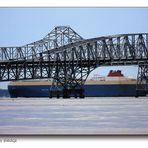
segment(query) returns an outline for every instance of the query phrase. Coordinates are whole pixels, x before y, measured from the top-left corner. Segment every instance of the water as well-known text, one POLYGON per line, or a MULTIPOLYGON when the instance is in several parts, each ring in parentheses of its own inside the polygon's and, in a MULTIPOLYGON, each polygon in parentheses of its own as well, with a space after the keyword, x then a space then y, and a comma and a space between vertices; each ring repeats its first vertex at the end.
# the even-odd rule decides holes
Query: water
POLYGON ((127 98, 113 98, 101 98, 69 99, 59 99, 37 98, 18 98, 14 99, 8 98, 0 98, 0 135, 10 134, 21 135, 27 134, 36 135, 73 134, 71 135, 78 134, 125 134, 148 134, 148 98, 144 97, 134 98, 135 97, 127 98))

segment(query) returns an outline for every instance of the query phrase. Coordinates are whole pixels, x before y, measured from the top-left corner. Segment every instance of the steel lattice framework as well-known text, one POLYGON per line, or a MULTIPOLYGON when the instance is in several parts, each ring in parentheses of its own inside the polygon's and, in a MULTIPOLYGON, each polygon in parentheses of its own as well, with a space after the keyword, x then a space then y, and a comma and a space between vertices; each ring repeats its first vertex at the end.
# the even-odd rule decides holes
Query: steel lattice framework
POLYGON ((33 43, 20 47, 6 47, 0 48, 0 81, 20 80, 27 79, 34 79, 53 78, 53 83, 50 92, 50 97, 55 93, 59 96, 68 97, 71 95, 78 95, 83 98, 83 86, 87 78, 91 71, 100 66, 105 65, 121 65, 144 64, 148 62, 148 33, 125 34, 94 38, 85 40, 69 27, 63 26, 61 27, 57 27, 43 39, 33 43))
POLYGON ((139 64, 138 73, 137 80, 137 84, 136 88, 137 92, 137 96, 141 95, 142 94, 147 94, 148 90, 148 63, 144 63, 146 64, 139 64))
POLYGON ((57 26, 48 34, 42 39, 32 43, 19 47, 0 47, 0 61, 11 60, 18 59, 16 60, 25 59, 29 59, 38 58, 39 54, 40 53, 53 49, 64 46, 65 45, 74 42, 82 40, 83 38, 74 31, 74 30, 69 27, 65 26, 57 26))

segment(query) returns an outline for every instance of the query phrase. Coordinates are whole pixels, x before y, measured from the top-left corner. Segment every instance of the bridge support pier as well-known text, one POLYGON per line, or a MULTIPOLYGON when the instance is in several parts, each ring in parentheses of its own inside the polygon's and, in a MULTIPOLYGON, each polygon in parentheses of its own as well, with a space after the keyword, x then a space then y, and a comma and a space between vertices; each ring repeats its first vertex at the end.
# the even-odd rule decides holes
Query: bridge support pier
POLYGON ((139 64, 138 71, 137 81, 136 92, 136 97, 141 96, 146 96, 148 93, 148 63, 144 63, 146 64, 139 64))

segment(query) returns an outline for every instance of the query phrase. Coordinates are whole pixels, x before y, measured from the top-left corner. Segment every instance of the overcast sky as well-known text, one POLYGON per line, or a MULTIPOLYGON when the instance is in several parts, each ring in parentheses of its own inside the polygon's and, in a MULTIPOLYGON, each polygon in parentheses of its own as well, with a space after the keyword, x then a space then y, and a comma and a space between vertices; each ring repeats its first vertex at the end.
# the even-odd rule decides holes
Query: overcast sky
MULTIPOLYGON (((108 35, 127 33, 143 33, 148 32, 148 8, 0 8, 0 46, 17 46, 24 45, 42 38, 49 32, 55 27, 53 26, 67 25, 74 29, 74 30, 84 38, 90 38, 108 35)), ((119 66, 121 67, 101 67, 95 70, 92 74, 97 73, 101 75, 106 75, 110 69, 121 69, 126 76, 131 76, 136 77, 137 73, 137 66, 131 66, 126 67, 119 66)), ((0 83, 0 88, 6 88, 7 83, 0 83)))

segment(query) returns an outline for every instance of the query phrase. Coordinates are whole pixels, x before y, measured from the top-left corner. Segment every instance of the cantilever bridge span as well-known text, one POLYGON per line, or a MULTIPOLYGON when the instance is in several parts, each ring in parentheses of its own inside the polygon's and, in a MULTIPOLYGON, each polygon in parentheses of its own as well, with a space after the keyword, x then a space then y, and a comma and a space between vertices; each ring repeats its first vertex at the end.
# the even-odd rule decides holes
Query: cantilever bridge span
POLYGON ((148 33, 123 34, 117 35, 98 37, 99 38, 84 39, 73 30, 69 27, 63 26, 55 27, 53 31, 49 33, 46 37, 41 40, 35 42, 21 47, 0 47, 0 81, 9 81, 31 79, 37 79, 52 78, 53 83, 49 91, 50 97, 53 95, 62 96, 66 98, 74 95, 75 96, 79 95, 80 97, 84 97, 83 86, 87 78, 91 71, 100 66, 107 65, 139 65, 138 81, 136 82, 140 84, 145 83, 145 86, 142 90, 137 87, 137 91, 142 91, 147 92, 148 88, 148 65, 147 67, 148 59, 148 33))

